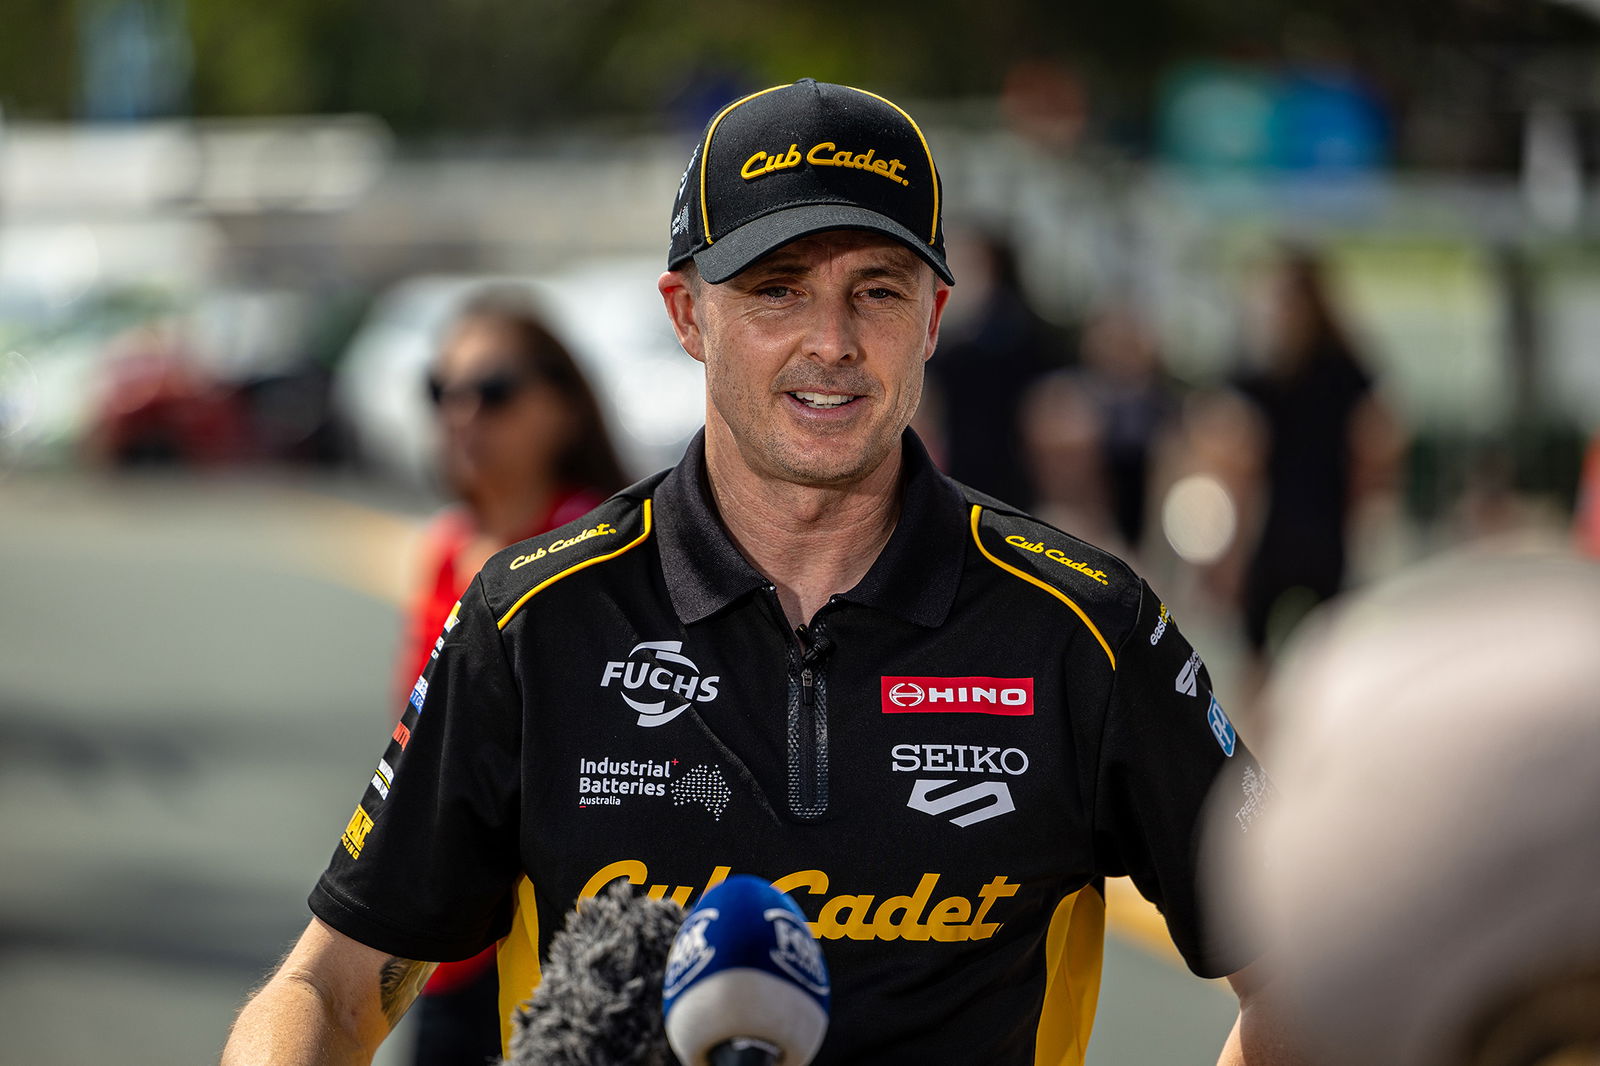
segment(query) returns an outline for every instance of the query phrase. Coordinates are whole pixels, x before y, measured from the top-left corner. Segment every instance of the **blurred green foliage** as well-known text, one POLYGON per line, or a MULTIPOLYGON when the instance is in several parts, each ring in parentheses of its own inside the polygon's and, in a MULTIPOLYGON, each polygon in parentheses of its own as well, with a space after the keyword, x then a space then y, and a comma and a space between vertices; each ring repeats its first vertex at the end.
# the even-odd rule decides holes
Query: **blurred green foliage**
POLYGON ((805 75, 870 85, 892 94, 927 99, 994 95, 1012 63, 1027 58, 1063 59, 1078 68, 1101 95, 1128 113, 1146 114, 1162 73, 1178 60, 1203 55, 1270 61, 1306 51, 1337 52, 1395 100, 1426 88, 1433 66, 1417 57, 1436 47, 1455 48, 1474 62, 1511 68, 1537 49, 1595 42, 1595 23, 1573 7, 1548 0, 1137 0, 1121 4, 994 0, 885 0, 869 5, 837 0, 789 4, 731 0, 671 4, 650 0, 284 0, 269 4, 215 0, 9 0, 0 36, 0 104, 12 116, 63 119, 74 116, 80 78, 78 19, 98 5, 138 3, 172 12, 187 27, 194 60, 190 104, 199 116, 359 111, 380 115, 402 134, 517 133, 578 117, 627 115, 653 121, 695 116, 695 89, 757 87, 805 75))

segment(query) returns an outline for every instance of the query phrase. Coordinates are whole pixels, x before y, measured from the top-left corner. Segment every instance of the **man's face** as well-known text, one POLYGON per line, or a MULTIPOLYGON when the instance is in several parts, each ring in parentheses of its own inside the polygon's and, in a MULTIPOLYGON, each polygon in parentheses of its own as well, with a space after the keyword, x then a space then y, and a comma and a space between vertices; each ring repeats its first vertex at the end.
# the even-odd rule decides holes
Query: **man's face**
POLYGON ((840 230, 803 238, 777 249, 723 284, 691 283, 683 273, 664 273, 659 284, 679 339, 689 353, 705 364, 708 396, 707 430, 710 447, 735 449, 745 466, 761 477, 812 486, 846 486, 873 472, 895 449, 919 402, 925 361, 932 354, 948 291, 918 257, 894 240, 869 232, 840 230))

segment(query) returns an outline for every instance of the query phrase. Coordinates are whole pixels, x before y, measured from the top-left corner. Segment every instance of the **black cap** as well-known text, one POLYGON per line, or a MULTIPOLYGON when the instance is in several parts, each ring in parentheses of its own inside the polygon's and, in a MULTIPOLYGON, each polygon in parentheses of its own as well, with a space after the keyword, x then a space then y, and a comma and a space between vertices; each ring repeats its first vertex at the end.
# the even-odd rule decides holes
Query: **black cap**
POLYGON ((692 257, 704 279, 712 283, 724 282, 767 253, 802 236, 833 229, 872 230, 897 239, 921 257, 947 283, 955 282, 945 260, 939 177, 927 141, 913 119, 893 102, 859 89, 804 79, 758 92, 731 103, 710 120, 684 173, 673 208, 668 269, 677 269, 692 257))

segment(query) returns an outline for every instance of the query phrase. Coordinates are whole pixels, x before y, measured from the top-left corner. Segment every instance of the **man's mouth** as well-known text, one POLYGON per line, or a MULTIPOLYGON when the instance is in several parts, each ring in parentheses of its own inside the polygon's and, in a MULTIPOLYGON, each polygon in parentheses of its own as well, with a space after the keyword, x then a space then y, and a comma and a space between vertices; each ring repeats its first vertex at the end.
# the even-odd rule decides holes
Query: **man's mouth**
POLYGON ((851 394, 841 394, 805 391, 793 391, 788 394, 807 406, 816 409, 829 409, 838 407, 856 400, 858 396, 851 394))

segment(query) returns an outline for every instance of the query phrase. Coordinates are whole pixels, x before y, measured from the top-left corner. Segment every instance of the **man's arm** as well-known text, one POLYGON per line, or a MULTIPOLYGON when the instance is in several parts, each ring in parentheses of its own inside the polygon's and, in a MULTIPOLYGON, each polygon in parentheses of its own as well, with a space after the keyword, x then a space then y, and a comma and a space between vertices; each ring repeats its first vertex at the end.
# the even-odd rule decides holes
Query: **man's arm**
POLYGON ((1269 996, 1262 993, 1263 982, 1257 964, 1230 975, 1228 979, 1239 999, 1240 1013, 1219 1057, 1218 1066, 1302 1066, 1306 1061, 1283 1027, 1280 1014, 1269 996))
POLYGON ((410 1005, 437 964, 391 957, 343 935, 315 918, 278 969, 239 1014, 222 1055, 222 1066, 368 1066, 377 1048, 410 1005))

